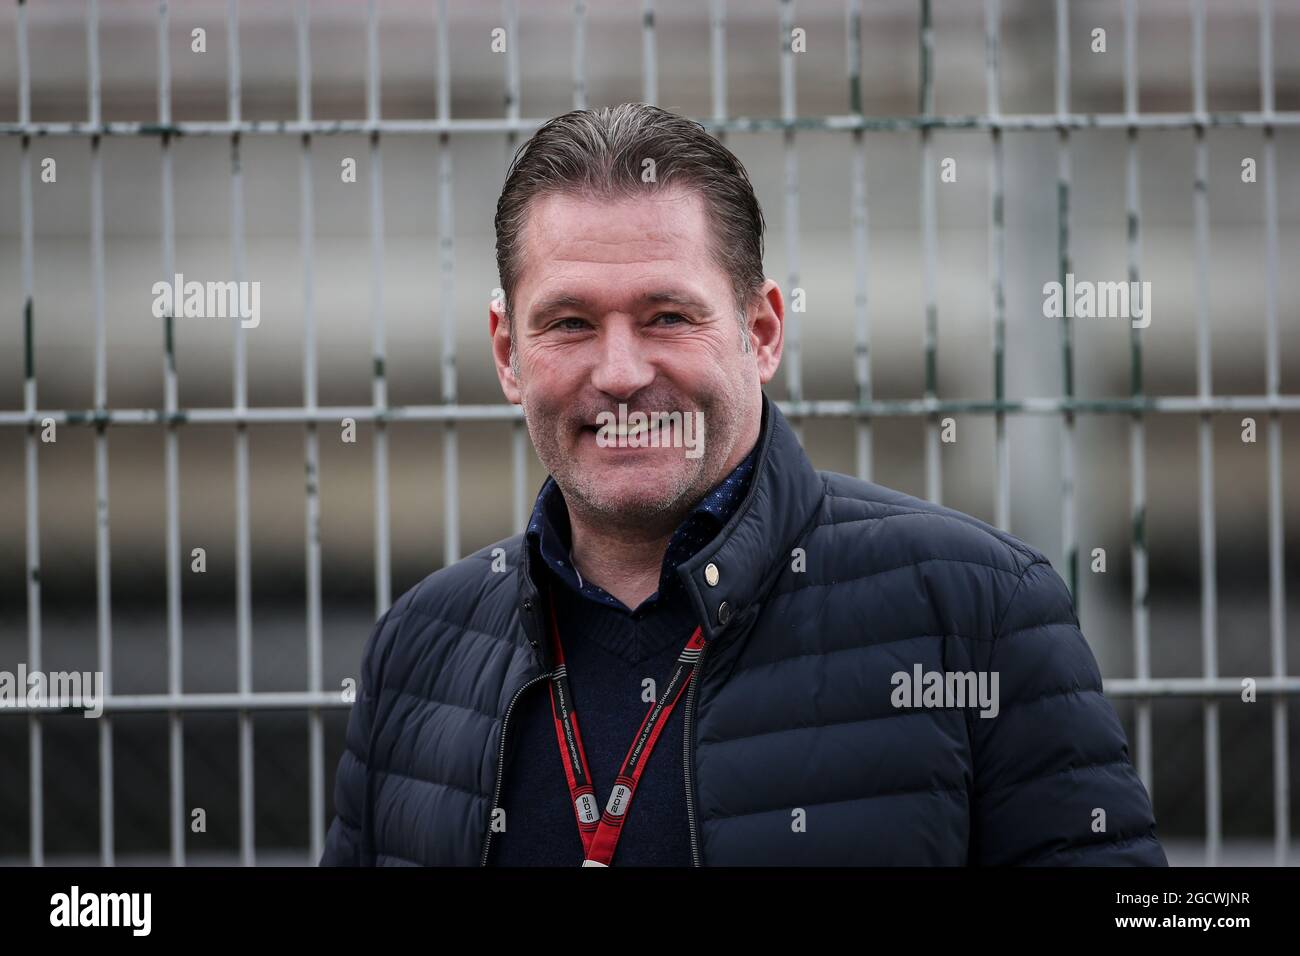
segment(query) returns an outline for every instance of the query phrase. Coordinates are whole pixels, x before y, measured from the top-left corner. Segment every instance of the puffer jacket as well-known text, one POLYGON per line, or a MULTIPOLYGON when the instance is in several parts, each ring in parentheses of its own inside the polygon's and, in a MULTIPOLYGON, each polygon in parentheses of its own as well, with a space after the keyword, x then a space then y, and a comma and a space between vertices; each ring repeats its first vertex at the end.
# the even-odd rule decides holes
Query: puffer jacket
MULTIPOLYGON (((1122 726, 1105 696, 1096 660, 1079 629, 1068 589, 1040 551, 971 516, 859 479, 814 470, 780 410, 767 397, 752 487, 722 531, 677 570, 707 641, 684 702, 684 778, 694 865, 1167 865, 1147 794, 1132 766, 1122 726), (930 673, 980 675, 997 692, 996 709, 908 690, 905 680, 930 673)), ((335 816, 321 865, 483 865, 487 860, 515 709, 522 694, 545 693, 550 666, 540 568, 532 569, 521 533, 427 576, 380 617, 363 650, 360 683, 335 781, 335 816)))

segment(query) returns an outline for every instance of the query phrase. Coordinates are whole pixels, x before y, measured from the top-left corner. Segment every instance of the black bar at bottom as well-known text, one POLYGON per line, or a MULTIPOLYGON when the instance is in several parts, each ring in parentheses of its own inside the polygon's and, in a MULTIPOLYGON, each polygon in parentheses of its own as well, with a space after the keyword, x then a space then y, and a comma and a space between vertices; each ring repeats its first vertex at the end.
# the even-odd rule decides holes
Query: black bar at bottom
MULTIPOLYGON (((567 931, 559 914, 571 914, 593 929, 625 902, 645 907, 636 920, 645 932, 686 919, 713 935, 788 929, 827 943, 824 933, 842 929, 865 945, 901 937, 925 944, 946 938, 986 942, 1033 933, 1062 942, 1084 935, 1151 941, 1197 935, 1230 944, 1260 930, 1287 935, 1296 916, 1295 870, 1267 868, 1171 869, 776 869, 620 869, 615 866, 603 873, 584 869, 385 869, 368 871, 304 868, 0 868, 0 932, 7 943, 30 937, 78 937, 84 942, 152 938, 178 943, 338 943, 349 938, 382 946, 399 939, 491 946, 503 932, 567 931)), ((592 946, 600 943, 589 931, 583 934, 592 946)))

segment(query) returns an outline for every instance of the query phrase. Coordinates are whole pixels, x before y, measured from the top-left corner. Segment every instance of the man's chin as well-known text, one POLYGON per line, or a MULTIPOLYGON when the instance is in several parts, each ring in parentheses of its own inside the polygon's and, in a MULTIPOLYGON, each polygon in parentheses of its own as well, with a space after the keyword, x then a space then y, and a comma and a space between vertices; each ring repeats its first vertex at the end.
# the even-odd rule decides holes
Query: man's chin
POLYGON ((682 476, 674 472, 657 473, 644 471, 621 473, 616 469, 613 473, 605 472, 597 476, 588 471, 581 479, 582 499, 588 511, 612 520, 632 520, 643 519, 651 521, 673 510, 680 503, 681 495, 678 490, 682 483, 682 476))

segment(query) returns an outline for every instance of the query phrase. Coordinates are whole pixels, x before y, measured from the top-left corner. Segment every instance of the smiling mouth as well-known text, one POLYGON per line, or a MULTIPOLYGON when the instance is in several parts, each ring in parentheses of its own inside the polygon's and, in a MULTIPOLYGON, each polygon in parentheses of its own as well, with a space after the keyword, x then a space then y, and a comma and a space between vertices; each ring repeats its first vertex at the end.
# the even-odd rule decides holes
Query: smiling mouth
POLYGON ((612 436, 616 442, 647 435, 651 435, 659 430, 657 421, 634 425, 613 425, 604 427, 590 424, 582 426, 582 432, 588 432, 594 435, 598 435, 604 430, 606 435, 612 436))

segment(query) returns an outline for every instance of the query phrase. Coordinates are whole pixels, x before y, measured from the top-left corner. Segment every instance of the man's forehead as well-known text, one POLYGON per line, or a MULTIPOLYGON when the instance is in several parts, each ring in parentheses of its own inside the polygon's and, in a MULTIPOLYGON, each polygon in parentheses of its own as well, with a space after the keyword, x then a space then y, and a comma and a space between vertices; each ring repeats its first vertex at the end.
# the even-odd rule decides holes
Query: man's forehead
POLYGON ((710 231, 704 211, 691 202, 660 202, 651 198, 616 201, 603 201, 570 197, 545 197, 529 214, 522 234, 525 260, 613 263, 694 258, 710 241, 710 231))
POLYGON ((718 293, 716 278, 725 286, 725 276, 712 276, 715 266, 709 251, 711 234, 699 195, 691 190, 672 190, 662 193, 612 200, 553 193, 540 197, 528 216, 519 289, 530 302, 520 302, 530 317, 537 318, 566 309, 592 310, 661 304, 673 305, 705 314, 711 310, 708 301, 718 293))
POLYGON ((528 219, 571 220, 589 218, 595 223, 604 223, 626 221, 688 219, 692 225, 704 218, 706 210, 703 198, 697 190, 679 186, 668 186, 636 195, 621 194, 606 196, 561 190, 545 192, 535 197, 529 204, 528 219))

